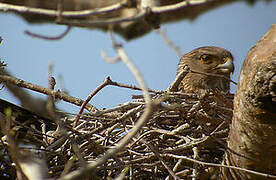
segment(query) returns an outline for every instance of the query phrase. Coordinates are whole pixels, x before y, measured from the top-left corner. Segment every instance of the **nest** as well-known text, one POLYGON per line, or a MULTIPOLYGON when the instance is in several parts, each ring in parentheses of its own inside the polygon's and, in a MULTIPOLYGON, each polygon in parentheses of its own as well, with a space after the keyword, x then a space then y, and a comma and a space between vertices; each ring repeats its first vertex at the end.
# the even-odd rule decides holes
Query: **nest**
MULTIPOLYGON (((219 174, 219 167, 211 166, 211 163, 217 164, 221 164, 225 150, 226 141, 232 116, 232 95, 218 92, 211 92, 199 97, 195 94, 173 93, 156 93, 151 95, 152 100, 159 101, 159 105, 154 107, 153 115, 144 124, 144 125, 126 147, 122 149, 114 156, 110 158, 102 165, 95 168, 91 171, 85 173, 85 179, 104 179, 109 178, 124 177, 128 179, 171 179, 177 177, 181 179, 207 179, 216 178, 219 174)), ((68 115, 59 119, 57 125, 44 118, 40 121, 36 121, 36 125, 30 125, 17 118, 6 118, 6 124, 8 119, 10 119, 12 130, 25 129, 22 137, 16 133, 7 143, 2 137, 1 150, 1 176, 13 179, 16 175, 16 170, 11 162, 17 156, 17 163, 22 164, 22 156, 26 162, 28 158, 34 162, 33 158, 42 160, 45 168, 41 171, 46 171, 47 176, 53 178, 59 178, 66 174, 77 170, 84 169, 91 163, 95 162, 105 155, 107 151, 116 147, 119 142, 134 126, 145 110, 145 103, 142 96, 133 96, 135 100, 121 104, 115 108, 99 110, 94 113, 83 114, 80 118, 78 125, 73 128, 75 116, 68 115), (11 148, 16 148, 19 152, 15 154, 11 153, 11 148), (12 140, 16 142, 20 140, 21 143, 11 143, 15 146, 8 146, 12 140), (40 125, 44 125, 42 129, 40 125), (30 143, 34 145, 26 145, 30 143)))

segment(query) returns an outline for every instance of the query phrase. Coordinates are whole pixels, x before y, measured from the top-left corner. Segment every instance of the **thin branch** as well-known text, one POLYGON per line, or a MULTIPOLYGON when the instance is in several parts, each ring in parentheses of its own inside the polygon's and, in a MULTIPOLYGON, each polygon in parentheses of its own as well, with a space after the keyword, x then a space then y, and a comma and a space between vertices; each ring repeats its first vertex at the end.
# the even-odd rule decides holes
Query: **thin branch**
POLYGON ((237 83, 229 78, 223 75, 216 74, 210 73, 205 73, 196 71, 190 70, 191 73, 202 74, 203 75, 216 77, 223 78, 229 81, 230 82, 234 83, 233 84, 237 85, 237 83))
POLYGON ((74 126, 73 126, 74 128, 78 125, 79 119, 84 110, 85 107, 94 96, 102 89, 106 86, 110 84, 111 82, 110 77, 106 77, 108 78, 105 78, 104 82, 99 86, 91 93, 90 93, 86 99, 82 104, 78 114, 76 116, 74 122, 74 126))
POLYGON ((178 47, 170 40, 166 34, 166 30, 164 28, 163 30, 157 29, 156 31, 162 38, 167 45, 172 48, 179 58, 183 55, 182 54, 179 48, 180 47, 178 47))
MULTIPOLYGON (((151 12, 152 13, 164 13, 169 11, 173 11, 187 6, 203 4, 214 0, 188 0, 190 1, 185 1, 178 3, 170 5, 162 6, 146 6, 146 8, 141 7, 141 9, 139 9, 139 13, 131 17, 125 17, 113 18, 106 20, 96 20, 91 21, 83 20, 62 20, 57 23, 64 24, 72 26, 86 26, 103 25, 118 24, 124 22, 140 20, 151 12)), ((123 1, 123 2, 109 6, 97 9, 84 10, 78 11, 64 11, 60 12, 56 10, 52 10, 39 8, 34 8, 23 6, 13 5, 4 3, 0 3, 0 10, 5 12, 10 11, 21 13, 29 13, 34 14, 45 15, 51 17, 84 17, 92 15, 106 13, 113 12, 120 9, 126 5, 127 5, 127 0, 123 1)))
POLYGON ((172 177, 177 180, 181 179, 175 175, 175 174, 168 166, 165 162, 163 158, 160 153, 156 150, 156 148, 149 143, 143 140, 140 140, 147 145, 153 152, 157 157, 159 160, 167 170, 172 177))
POLYGON ((163 13, 176 10, 179 9, 180 9, 187 6, 196 5, 204 4, 208 2, 215 1, 213 0, 189 0, 185 1, 182 1, 182 2, 170 5, 163 6, 157 7, 153 7, 151 8, 151 12, 156 13, 163 13))
POLYGON ((175 79, 172 83, 167 89, 168 92, 173 92, 178 91, 178 87, 181 82, 188 73, 192 71, 190 69, 187 65, 184 65, 182 71, 177 75, 175 79))
POLYGON ((167 157, 165 156, 179 159, 182 159, 196 163, 203 165, 216 167, 220 167, 234 169, 256 175, 263 176, 263 177, 276 179, 276 176, 274 175, 267 174, 265 173, 259 172, 252 170, 246 169, 239 167, 223 165, 222 164, 210 163, 201 161, 191 158, 190 158, 186 156, 182 156, 171 154, 164 154, 160 156, 162 156, 167 157))
POLYGON ((46 40, 59 40, 63 38, 69 33, 72 28, 71 26, 67 26, 66 30, 62 33, 60 35, 54 36, 50 37, 52 36, 47 36, 39 34, 34 33, 27 30, 24 31, 24 33, 32 37, 46 40))
POLYGON ((108 55, 104 52, 106 51, 101 50, 100 53, 102 57, 106 62, 111 63, 115 63, 119 61, 120 61, 120 57, 118 55, 112 58, 107 56, 108 55))
POLYGON ((130 17, 126 17, 112 18, 105 20, 95 20, 91 21, 83 20, 84 21, 79 20, 73 21, 75 20, 63 20, 58 24, 63 24, 73 26, 88 26, 103 25, 107 25, 118 24, 124 22, 134 21, 139 20, 146 16, 149 12, 149 9, 142 9, 135 15, 130 17))
MULTIPOLYGON (((73 104, 80 106, 82 105, 84 101, 80 99, 73 97, 58 90, 57 91, 48 89, 41 86, 29 83, 20 79, 15 78, 10 76, 4 75, 0 75, 0 81, 7 83, 9 83, 17 86, 20 87, 26 88, 43 94, 49 95, 53 95, 56 99, 60 99, 73 104)), ((96 110, 96 108, 90 104, 87 104, 84 108, 91 112, 92 112, 96 110)))
MULTIPOLYGON (((78 114, 76 116, 74 122, 74 127, 76 127, 79 121, 79 119, 85 108, 84 108, 89 101, 102 89, 106 86, 110 85, 119 87, 126 88, 134 90, 138 90, 142 91, 142 89, 133 85, 128 85, 115 82, 111 80, 109 76, 108 76, 101 85, 96 88, 93 92, 91 92, 81 106, 81 107, 78 114)), ((156 90, 147 89, 148 92, 159 93, 161 92, 156 90)), ((100 112, 96 112, 97 116, 99 114, 103 114, 100 112)))
POLYGON ((106 154, 100 158, 95 162, 89 164, 86 169, 81 169, 74 171, 70 173, 65 176, 61 177, 61 179, 76 179, 78 178, 87 172, 90 171, 103 164, 111 157, 124 148, 142 127, 147 120, 149 119, 153 112, 153 103, 152 103, 145 84, 144 81, 139 72, 136 68, 132 63, 121 46, 120 46, 114 41, 114 37, 113 36, 112 31, 110 31, 111 38, 113 46, 113 47, 117 52, 121 59, 132 73, 135 77, 141 87, 143 91, 144 97, 146 103, 146 107, 143 114, 141 116, 138 120, 133 128, 128 132, 124 138, 120 140, 116 148, 108 150, 106 154))
MULTIPOLYGON (((58 17, 59 15, 59 13, 57 10, 53 10, 40 8, 35 8, 17 5, 13 5, 5 3, 0 3, 0 11, 8 12, 9 11, 23 13, 37 14, 41 15, 45 15, 51 17, 58 17)), ((118 10, 125 6, 127 2, 127 0, 124 1, 110 6, 109 6, 97 9, 92 9, 76 11, 62 11, 62 13, 60 15, 62 17, 81 17, 93 15, 97 14, 108 13, 113 11, 118 10)))

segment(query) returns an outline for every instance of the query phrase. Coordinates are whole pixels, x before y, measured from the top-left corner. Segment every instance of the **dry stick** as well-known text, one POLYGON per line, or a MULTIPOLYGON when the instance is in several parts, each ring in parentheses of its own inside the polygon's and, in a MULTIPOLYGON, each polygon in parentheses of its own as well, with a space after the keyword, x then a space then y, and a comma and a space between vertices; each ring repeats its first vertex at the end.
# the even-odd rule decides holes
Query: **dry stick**
MULTIPOLYGON (((193 175, 192 180, 194 180, 198 179, 197 175, 198 173, 198 169, 197 171, 198 165, 199 164, 195 163, 193 165, 192 177, 193 175)), ((198 148, 197 147, 193 147, 192 149, 193 153, 193 158, 195 159, 199 159, 198 150, 198 148)))
POLYGON ((167 36, 166 34, 166 30, 164 28, 163 30, 157 29, 156 32, 159 33, 166 44, 173 49, 179 58, 183 55, 182 54, 179 48, 180 47, 178 47, 175 45, 174 44, 167 36))
POLYGON ((91 93, 90 93, 86 99, 82 104, 78 114, 76 116, 74 121, 74 125, 73 127, 74 129, 77 125, 79 121, 80 117, 84 110, 84 108, 93 97, 102 89, 106 86, 110 84, 111 80, 110 81, 110 77, 106 77, 108 78, 105 78, 104 82, 99 86, 91 93))
POLYGON ((205 162, 201 161, 191 158, 187 157, 188 156, 183 156, 171 154, 163 154, 160 156, 176 158, 178 159, 182 159, 196 163, 203 165, 217 167, 222 167, 227 168, 234 169, 246 172, 252 174, 259 175, 264 177, 276 179, 276 176, 274 175, 267 174, 265 173, 259 172, 252 170, 242 168, 234 166, 230 166, 219 164, 205 162))
MULTIPOLYGON (((41 86, 29 83, 20 79, 15 78, 10 76, 4 75, 0 75, 0 81, 7 83, 13 84, 19 87, 27 88, 28 89, 48 95, 53 95, 55 98, 60 99, 73 104, 80 106, 82 105, 84 101, 82 100, 71 96, 58 90, 56 91, 45 88, 41 86)), ((89 111, 92 112, 96 110, 96 108, 90 104, 86 104, 85 108, 89 111)))
MULTIPOLYGON (((32 37, 46 40, 59 40, 63 38, 70 32, 72 28, 71 26, 67 26, 66 30, 61 34, 56 36, 47 36, 34 33, 31 32, 27 30, 25 30, 25 34, 26 34, 32 37)), ((58 22, 60 22, 62 20, 62 16, 61 15, 63 11, 62 8, 63 10, 63 0, 58 0, 57 8, 57 12, 58 14, 56 20, 58 22)))
MULTIPOLYGON (((51 95, 48 96, 48 97, 46 109, 51 118, 52 119, 56 121, 55 106, 55 97, 51 95)), ((53 63, 50 63, 48 69, 48 87, 50 90, 54 90, 54 88, 56 84, 55 78, 52 75, 53 67, 53 63)))
MULTIPOLYGON (((25 6, 13 5, 5 3, 0 3, 0 11, 8 12, 9 11, 21 13, 37 14, 52 17, 57 17, 59 14, 57 10, 53 10, 38 8, 27 7, 25 6)), ((83 17, 98 14, 113 12, 120 9, 126 5, 127 4, 127 0, 124 1, 110 6, 109 6, 101 8, 76 11, 64 11, 61 13, 61 17, 83 17)), ((190 1, 185 1, 171 5, 150 7, 147 8, 149 12, 158 13, 162 13, 179 9, 187 6, 194 5, 204 4, 214 0, 188 0, 190 1)), ((86 26, 84 25, 102 24, 100 25, 107 24, 105 25, 112 23, 120 23, 123 21, 130 21, 142 19, 147 13, 144 11, 140 13, 139 12, 136 16, 129 18, 120 18, 109 20, 95 21, 89 22, 85 22, 77 20, 80 22, 71 23, 72 24, 86 26)), ((70 24, 70 20, 69 22, 63 22, 63 24, 70 24)))
POLYGON ((148 9, 140 9, 138 13, 136 15, 129 17, 112 18, 105 20, 96 20, 90 21, 84 20, 86 21, 76 20, 62 20, 62 21, 58 23, 61 24, 73 26, 90 26, 103 25, 107 25, 118 24, 124 22, 134 21, 139 20, 143 18, 148 14, 150 13, 150 10, 148 9))
POLYGON ((173 92, 178 91, 178 87, 181 82, 188 73, 192 71, 190 69, 187 65, 184 65, 182 71, 177 75, 175 79, 172 83, 167 89, 168 92, 173 92))
POLYGON ((144 112, 138 120, 135 125, 118 144, 116 148, 108 150, 106 154, 100 158, 95 162, 88 164, 87 168, 85 169, 80 169, 72 172, 60 178, 63 179, 76 179, 80 177, 87 172, 94 170, 97 167, 105 163, 108 159, 114 155, 126 146, 129 142, 136 134, 142 127, 147 120, 149 119, 153 112, 153 107, 152 109, 153 104, 147 91, 147 88, 142 77, 141 76, 139 72, 130 60, 126 54, 122 47, 117 45, 114 39, 112 32, 110 32, 112 44, 113 44, 113 47, 117 52, 121 59, 132 73, 134 75, 140 86, 143 91, 144 96, 146 104, 146 107, 144 112))
POLYGON ((67 26, 66 30, 61 34, 56 36, 52 36, 51 38, 51 36, 47 36, 39 34, 33 33, 27 30, 24 31, 24 33, 32 37, 46 40, 59 40, 63 38, 69 33, 72 28, 71 26, 67 26))
POLYGON ((157 7, 153 7, 151 8, 151 12, 156 13, 163 13, 179 9, 187 6, 196 5, 204 4, 215 0, 186 0, 188 1, 183 1, 178 3, 164 6, 157 7))
POLYGON ((148 146, 153 152, 157 157, 159 160, 167 170, 171 176, 175 179, 179 180, 180 178, 176 176, 174 172, 169 168, 160 154, 156 149, 154 146, 147 142, 143 140, 140 141, 142 142, 148 146))
POLYGON ((203 75, 216 77, 223 78, 229 81, 230 82, 234 83, 233 84, 237 85, 237 83, 229 78, 223 75, 208 73, 201 72, 190 70, 191 73, 202 74, 203 75))
MULTIPOLYGON (((52 10, 39 8, 35 8, 17 5, 13 5, 5 3, 0 3, 0 11, 9 12, 7 11, 23 13, 36 14, 43 15, 51 17, 58 17, 59 14, 57 10, 52 10)), ((91 15, 106 13, 121 9, 122 7, 126 5, 127 1, 127 0, 124 1, 110 6, 96 9, 92 9, 76 11, 63 11, 61 14, 62 17, 83 17, 91 15)))
MULTIPOLYGON (((106 86, 110 85, 124 88, 128 88, 133 90, 137 90, 141 91, 142 89, 133 85, 128 85, 115 82, 111 80, 109 76, 107 77, 106 77, 103 83, 99 86, 92 92, 91 92, 81 106, 81 107, 74 121, 75 122, 73 127, 76 127, 79 121, 80 117, 82 114, 84 110, 84 108, 89 101, 102 89, 106 86)), ((155 90, 147 89, 148 92, 159 93, 161 92, 157 90, 155 90)))

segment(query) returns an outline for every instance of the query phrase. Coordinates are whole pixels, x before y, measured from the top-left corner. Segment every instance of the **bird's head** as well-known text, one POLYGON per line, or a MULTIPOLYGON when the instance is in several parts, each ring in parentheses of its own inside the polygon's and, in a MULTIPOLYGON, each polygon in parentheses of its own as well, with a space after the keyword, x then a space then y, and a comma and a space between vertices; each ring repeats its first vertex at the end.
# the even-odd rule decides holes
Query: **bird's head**
POLYGON ((205 46, 207 47, 202 47, 195 49, 188 53, 183 56, 180 60, 178 67, 178 73, 180 72, 184 65, 188 65, 190 69, 195 72, 190 73, 183 79, 182 83, 178 89, 188 92, 193 92, 199 89, 219 89, 223 91, 229 91, 229 87, 230 81, 226 79, 230 78, 230 74, 234 71, 233 57, 230 52, 223 48, 212 46, 205 46), (226 78, 220 77, 222 74, 226 78), (221 75, 219 76, 215 76, 213 75, 221 75))
POLYGON ((207 46, 205 47, 201 47, 196 49, 185 55, 184 55, 183 59, 186 59, 185 62, 192 70, 201 72, 219 74, 226 75, 230 75, 230 73, 233 73, 234 69, 233 61, 233 57, 230 52, 223 48, 212 46, 207 46))

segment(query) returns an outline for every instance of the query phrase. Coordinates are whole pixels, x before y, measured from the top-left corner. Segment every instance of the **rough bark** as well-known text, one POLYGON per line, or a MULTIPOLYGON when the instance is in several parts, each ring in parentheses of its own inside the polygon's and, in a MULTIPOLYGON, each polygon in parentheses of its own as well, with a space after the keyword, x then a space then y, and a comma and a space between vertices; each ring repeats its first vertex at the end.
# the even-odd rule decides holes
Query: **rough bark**
MULTIPOLYGON (((244 168, 273 175, 276 175, 276 25, 273 25, 269 31, 265 34, 249 52, 248 55, 243 64, 239 79, 238 85, 234 100, 234 107, 233 116, 230 133, 228 141, 228 148, 237 153, 228 152, 225 156, 225 164, 244 168)), ((269 179, 266 177, 252 174, 241 171, 226 168, 222 168, 222 179, 269 179)))

